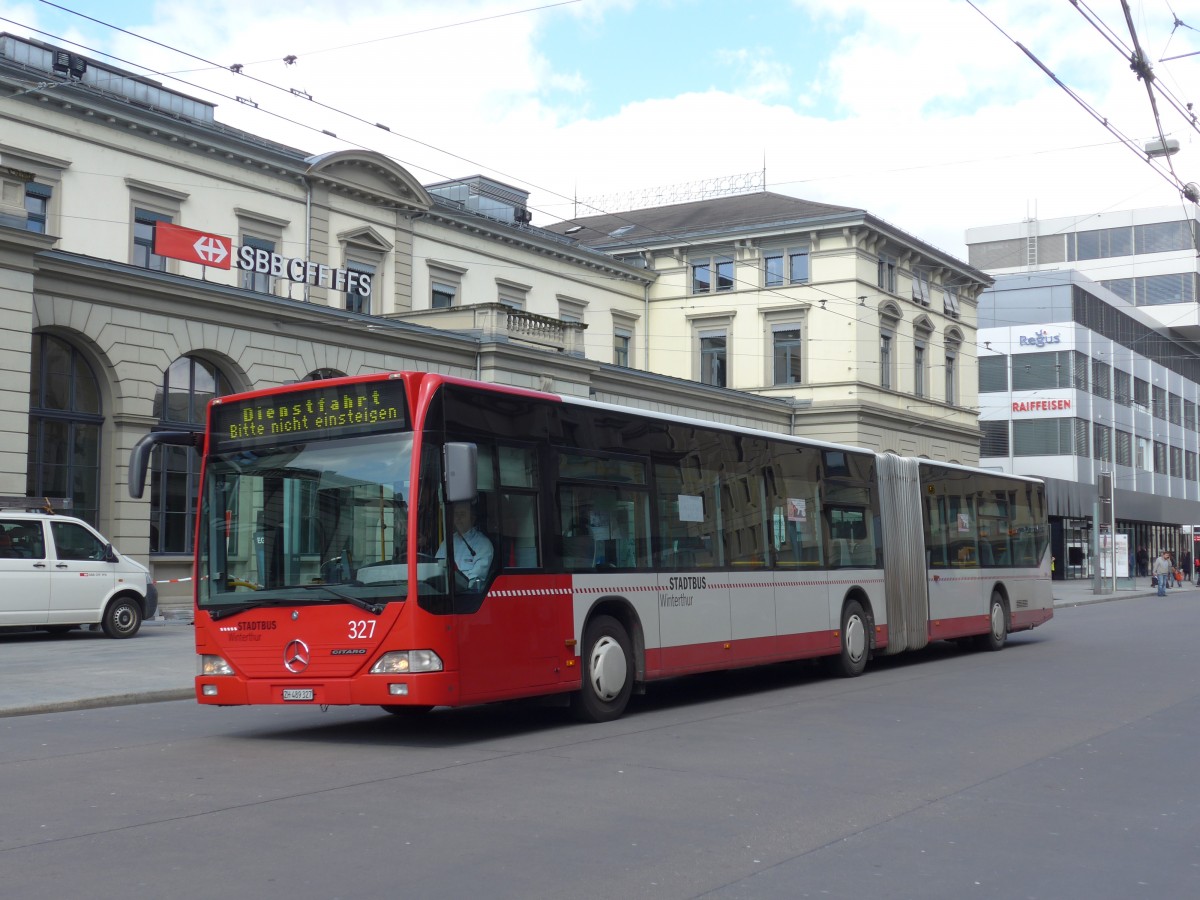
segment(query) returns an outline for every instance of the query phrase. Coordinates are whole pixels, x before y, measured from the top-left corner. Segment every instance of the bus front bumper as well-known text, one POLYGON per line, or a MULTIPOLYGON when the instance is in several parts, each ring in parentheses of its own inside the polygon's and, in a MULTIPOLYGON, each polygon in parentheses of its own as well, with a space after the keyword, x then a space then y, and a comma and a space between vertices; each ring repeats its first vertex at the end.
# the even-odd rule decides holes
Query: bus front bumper
POLYGON ((400 675, 364 675, 353 678, 320 680, 301 678, 248 680, 234 676, 196 676, 196 699, 203 704, 227 706, 231 705, 400 706, 436 706, 459 705, 457 673, 450 672, 435 672, 400 675))

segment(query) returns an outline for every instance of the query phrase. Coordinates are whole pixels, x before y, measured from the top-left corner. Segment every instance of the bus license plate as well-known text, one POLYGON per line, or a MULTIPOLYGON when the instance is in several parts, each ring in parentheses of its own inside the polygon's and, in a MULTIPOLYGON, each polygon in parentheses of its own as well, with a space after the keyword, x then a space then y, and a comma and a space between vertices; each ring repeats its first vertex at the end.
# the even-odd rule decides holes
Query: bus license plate
POLYGON ((282 698, 285 701, 312 701, 314 698, 314 689, 310 688, 302 689, 283 689, 282 698))

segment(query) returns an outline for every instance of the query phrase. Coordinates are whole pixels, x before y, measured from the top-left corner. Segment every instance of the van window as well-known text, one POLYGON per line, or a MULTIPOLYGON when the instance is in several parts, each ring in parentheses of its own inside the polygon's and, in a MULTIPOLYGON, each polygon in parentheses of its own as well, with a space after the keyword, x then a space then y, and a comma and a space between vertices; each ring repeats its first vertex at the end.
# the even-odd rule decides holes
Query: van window
POLYGON ((81 525, 71 522, 51 522, 51 530, 58 558, 62 560, 104 560, 106 553, 106 545, 81 525))
POLYGON ((44 559, 46 555, 41 523, 21 520, 0 520, 0 558, 35 559, 44 559))

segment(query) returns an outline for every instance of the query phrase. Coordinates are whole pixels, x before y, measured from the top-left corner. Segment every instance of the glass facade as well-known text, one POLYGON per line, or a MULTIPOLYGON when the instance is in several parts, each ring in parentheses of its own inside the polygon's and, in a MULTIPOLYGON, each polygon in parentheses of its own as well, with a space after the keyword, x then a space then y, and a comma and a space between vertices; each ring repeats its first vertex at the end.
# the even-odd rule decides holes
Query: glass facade
POLYGON ((1000 459, 1006 469, 1060 483, 1051 493, 1057 578, 1093 578, 1097 573, 1092 512, 1099 472, 1111 472, 1117 493, 1117 534, 1130 557, 1117 567, 1122 586, 1133 587, 1138 576, 1137 548, 1153 549, 1150 559, 1164 548, 1178 554, 1191 547, 1191 526, 1200 523, 1200 358, 1166 331, 1092 289, 1082 275, 1067 273, 1001 276, 994 292, 985 292, 979 306, 981 323, 994 321, 995 333, 981 327, 978 364, 981 413, 981 465, 1000 459), (1016 338, 1033 334, 1050 346, 1034 349, 1016 338), (1016 289, 1004 280, 1023 280, 1029 289, 1016 289), (1048 286, 1055 277, 1063 283, 1048 286))

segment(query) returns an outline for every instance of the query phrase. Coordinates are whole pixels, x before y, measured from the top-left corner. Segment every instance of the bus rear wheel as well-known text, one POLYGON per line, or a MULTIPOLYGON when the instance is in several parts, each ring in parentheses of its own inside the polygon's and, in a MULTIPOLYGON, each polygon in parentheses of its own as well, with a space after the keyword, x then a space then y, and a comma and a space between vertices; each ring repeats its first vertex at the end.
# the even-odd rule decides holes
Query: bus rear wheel
POLYGON ((580 691, 571 696, 572 713, 581 721, 602 722, 616 719, 624 712, 632 692, 634 667, 630 640, 626 631, 620 622, 609 616, 597 616, 589 622, 584 632, 584 644, 582 658, 582 686, 580 691))
POLYGON ((838 661, 838 669, 844 677, 856 677, 862 674, 865 669, 869 655, 869 625, 861 604, 857 601, 850 601, 844 608, 841 624, 840 654, 838 661))
POLYGON ((979 646, 983 649, 994 651, 1000 651, 1005 645, 1008 633, 1007 618, 1007 612, 1003 597, 998 592, 994 592, 991 598, 989 610, 989 629, 987 634, 980 637, 979 646))

